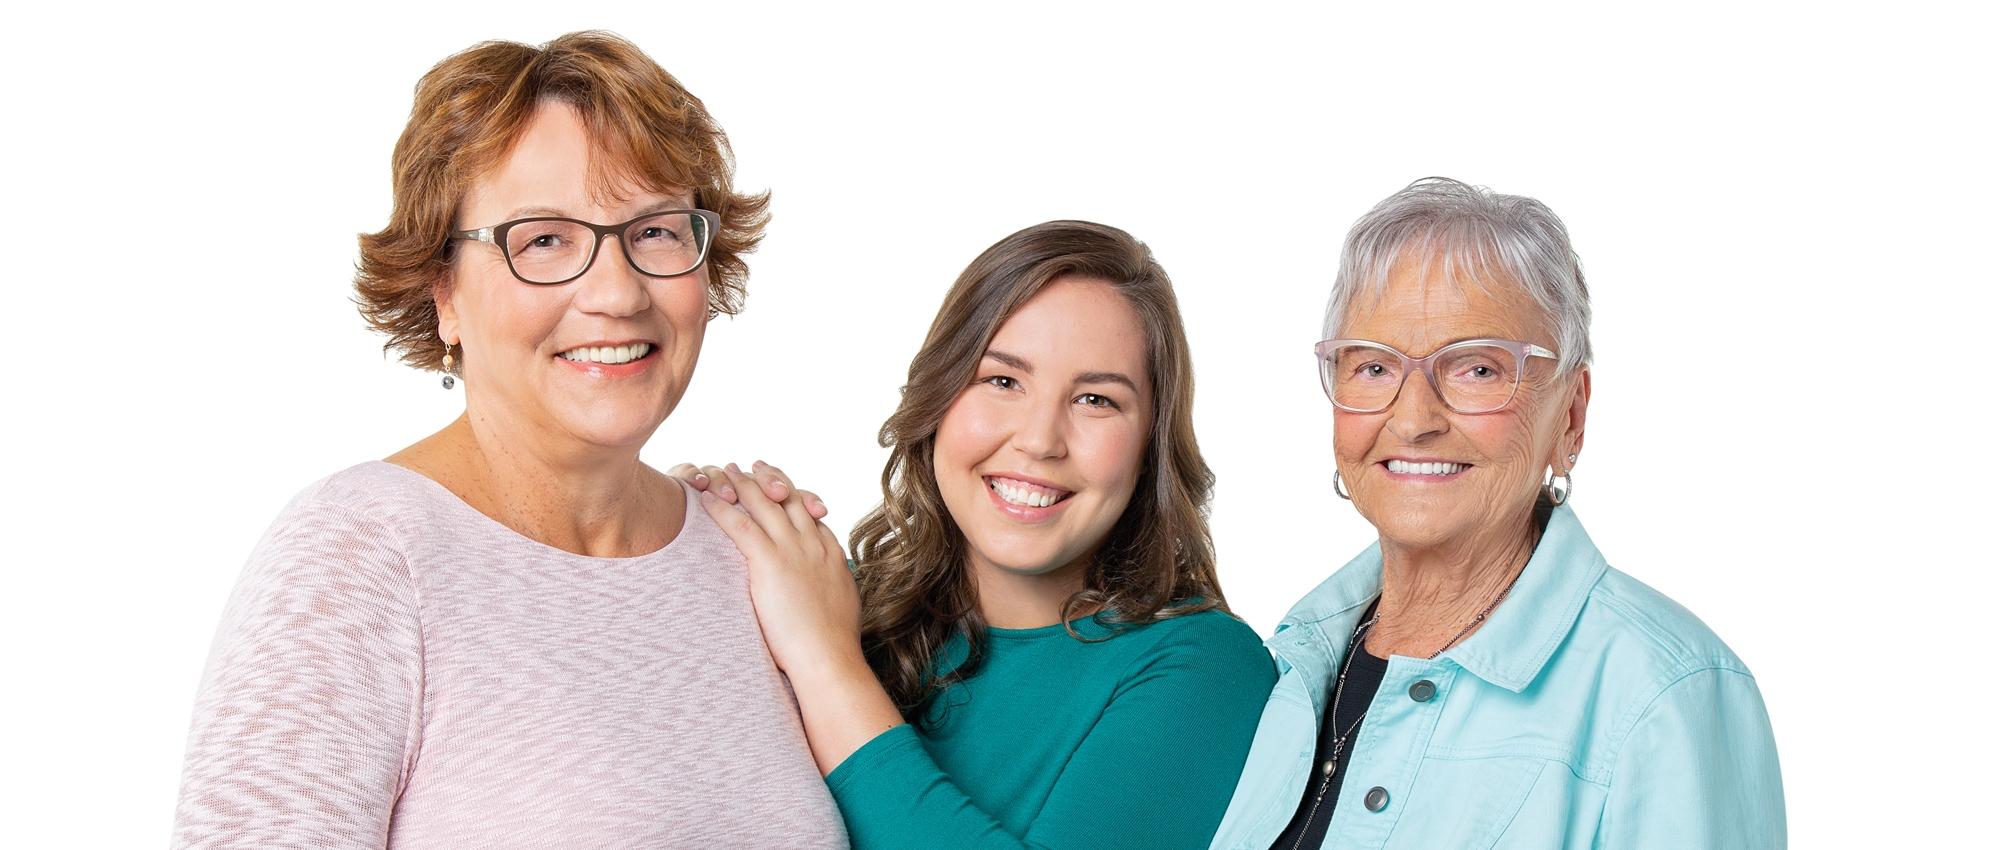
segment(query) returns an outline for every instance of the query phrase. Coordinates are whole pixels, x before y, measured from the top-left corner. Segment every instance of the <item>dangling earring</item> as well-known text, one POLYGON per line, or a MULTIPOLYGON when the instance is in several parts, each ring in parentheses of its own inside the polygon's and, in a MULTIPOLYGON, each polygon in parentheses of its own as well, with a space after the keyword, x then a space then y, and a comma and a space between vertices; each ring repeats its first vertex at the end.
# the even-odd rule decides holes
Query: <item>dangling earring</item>
POLYGON ((1350 495, 1342 489, 1340 474, 1336 469, 1333 480, 1334 486, 1337 495, 1344 500, 1352 501, 1350 495))
POLYGON ((456 382, 455 377, 451 374, 454 363, 454 359, 451 354, 451 347, 448 343, 441 361, 442 368, 445 374, 442 379, 442 387, 447 390, 454 389, 456 382))
MULTIPOLYGON (((1559 506, 1565 503, 1573 493, 1572 472, 1566 471, 1559 474, 1551 474, 1549 480, 1545 485, 1545 492, 1553 505, 1559 506), (1560 487, 1556 486, 1559 478, 1561 483, 1560 487)), ((1573 464, 1575 456, 1571 455, 1571 461, 1573 464)))

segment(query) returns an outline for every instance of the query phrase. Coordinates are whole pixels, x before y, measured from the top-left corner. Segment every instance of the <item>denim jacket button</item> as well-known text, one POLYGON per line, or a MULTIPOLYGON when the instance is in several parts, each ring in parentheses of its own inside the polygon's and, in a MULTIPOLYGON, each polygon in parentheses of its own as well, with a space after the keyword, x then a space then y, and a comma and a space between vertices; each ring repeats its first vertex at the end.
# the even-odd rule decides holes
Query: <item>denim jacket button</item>
POLYGON ((1389 794, 1386 789, 1380 786, 1375 786, 1365 793, 1364 804, 1370 812, 1380 812, 1387 807, 1389 800, 1389 794))
POLYGON ((1408 693, 1411 699, 1419 703, 1430 702, 1436 695, 1437 690, 1434 683, 1428 680, 1419 680, 1410 686, 1408 693))

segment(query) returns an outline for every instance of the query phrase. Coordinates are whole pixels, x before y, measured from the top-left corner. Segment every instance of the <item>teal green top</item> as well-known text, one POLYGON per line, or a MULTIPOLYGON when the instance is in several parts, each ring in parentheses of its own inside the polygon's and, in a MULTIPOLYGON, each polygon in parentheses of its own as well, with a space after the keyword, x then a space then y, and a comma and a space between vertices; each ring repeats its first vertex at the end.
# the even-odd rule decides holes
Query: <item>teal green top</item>
MULTIPOLYGON (((1568 505, 1556 509, 1516 585, 1480 629, 1433 660, 1394 656, 1347 753, 1348 764, 1323 850, 1430 850, 1434 848, 1783 848, 1787 837, 1782 785, 1772 727, 1750 669, 1687 609, 1608 564, 1568 505)), ((1321 716, 1359 618, 1382 587, 1382 558, 1378 544, 1354 559, 1296 605, 1269 641, 1282 670, 1229 810, 1212 845, 1215 850, 1267 850, 1292 819, 1311 774, 1321 716)))
MULTIPOLYGON (((1153 850, 1206 847, 1222 816, 1276 675, 1273 662, 1253 630, 1225 613, 1209 611, 1117 632, 1088 618, 1071 623, 1079 634, 1102 642, 1087 643, 1071 637, 1061 625, 1025 630, 992 629, 985 664, 971 679, 950 689, 937 702, 922 733, 905 723, 880 734, 847 758, 826 778, 856 850, 1122 848, 1153 850)), ((962 638, 948 647, 945 666, 954 666, 966 651, 962 638)))

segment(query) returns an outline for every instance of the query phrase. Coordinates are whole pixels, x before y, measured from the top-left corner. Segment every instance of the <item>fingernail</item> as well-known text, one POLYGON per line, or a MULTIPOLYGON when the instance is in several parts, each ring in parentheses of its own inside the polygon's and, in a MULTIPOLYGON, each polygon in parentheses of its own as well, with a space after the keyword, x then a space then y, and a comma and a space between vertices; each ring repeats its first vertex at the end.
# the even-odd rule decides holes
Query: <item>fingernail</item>
POLYGON ((702 473, 698 473, 693 479, 698 483, 706 483, 709 479, 707 475, 702 473))
POLYGON ((699 500, 706 504, 707 503, 712 503, 716 497, 711 493, 707 491, 699 491, 698 496, 699 500))
POLYGON ((727 465, 726 469, 731 472, 740 474, 741 470, 736 463, 732 462, 727 465))
POLYGON ((731 500, 734 500, 735 496, 734 488, 724 487, 719 489, 719 495, 723 498, 731 500))

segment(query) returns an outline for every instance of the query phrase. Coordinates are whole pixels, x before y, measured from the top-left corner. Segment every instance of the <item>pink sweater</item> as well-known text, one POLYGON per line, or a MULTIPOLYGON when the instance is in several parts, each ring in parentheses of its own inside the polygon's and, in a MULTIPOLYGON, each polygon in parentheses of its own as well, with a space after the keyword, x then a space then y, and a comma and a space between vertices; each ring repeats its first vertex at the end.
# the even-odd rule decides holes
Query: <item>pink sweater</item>
POLYGON ((174 846, 192 848, 846 848, 843 824, 807 748, 790 689, 770 659, 752 610, 742 556, 691 497, 680 536, 657 553, 622 559, 584 557, 539 544, 497 524, 421 474, 380 461, 361 464, 309 486, 284 510, 257 546, 225 612, 197 698, 175 827, 174 846))

